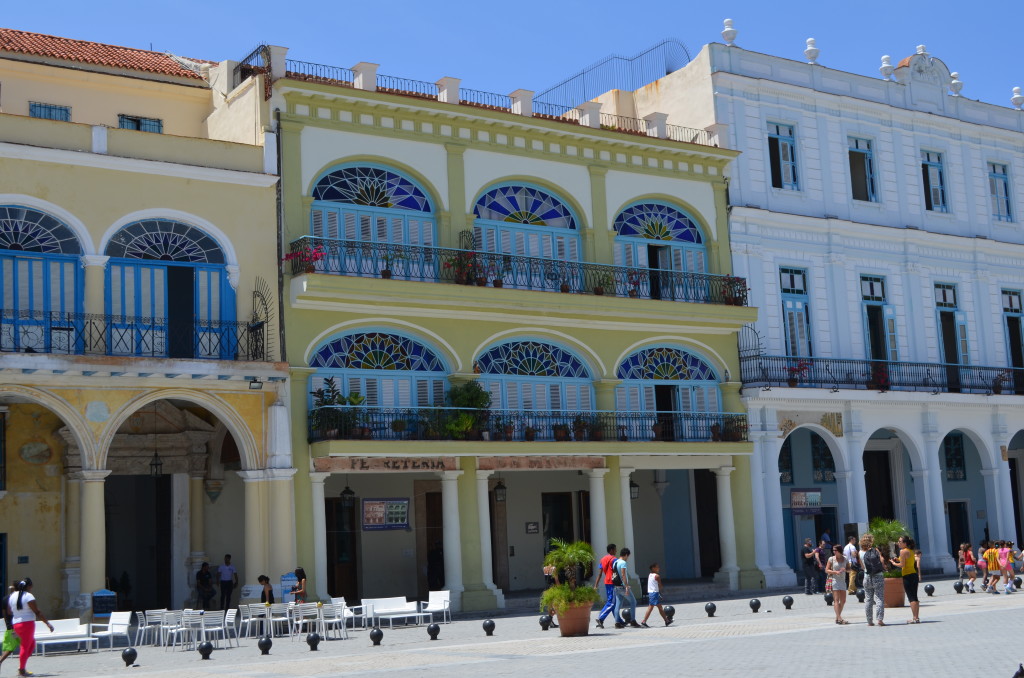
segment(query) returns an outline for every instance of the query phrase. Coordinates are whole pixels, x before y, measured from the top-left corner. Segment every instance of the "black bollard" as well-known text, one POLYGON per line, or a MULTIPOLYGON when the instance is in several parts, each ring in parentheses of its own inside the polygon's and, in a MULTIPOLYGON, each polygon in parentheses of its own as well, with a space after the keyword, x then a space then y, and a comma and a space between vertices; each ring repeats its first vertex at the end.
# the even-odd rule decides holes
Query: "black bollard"
POLYGON ((935 588, 932 584, 925 584, 924 589, 925 593, 930 597, 933 596, 935 588))
POLYGON ((670 605, 667 605, 663 607, 667 619, 671 622, 674 618, 675 610, 674 606, 670 605))
POLYGON ((832 593, 828 592, 824 594, 824 599, 826 603, 828 606, 832 606, 834 601, 834 597, 832 593))
POLYGON ((538 621, 543 631, 548 631, 552 621, 551 617, 548 615, 541 615, 538 621))
POLYGON ((710 602, 704 606, 705 611, 709 617, 714 617, 715 612, 717 607, 714 603, 710 602))
POLYGON ((862 589, 858 589, 855 594, 858 600, 858 602, 863 603, 865 600, 865 591, 862 589))
POLYGON ((310 651, 317 651, 318 645, 321 641, 321 638, 319 634, 315 632, 312 632, 306 635, 306 642, 310 649, 310 651))
POLYGON ((620 615, 624 623, 628 625, 634 620, 631 613, 629 609, 624 609, 620 611, 620 615))
POLYGON ((487 636, 492 636, 495 629, 495 623, 492 619, 488 619, 483 622, 482 626, 487 636))
POLYGON ((379 646, 383 637, 383 633, 381 629, 375 626, 370 632, 369 636, 374 646, 379 646))
POLYGON ((791 610, 794 600, 791 596, 787 595, 782 598, 782 602, 786 610, 791 610))
POLYGON ((272 638, 268 635, 267 635, 260 638, 257 643, 257 647, 261 650, 261 655, 269 655, 271 648, 273 644, 272 638))
POLYGON ((213 644, 209 641, 204 641, 198 645, 197 649, 201 656, 203 660, 209 660, 213 650, 213 644))
POLYGON ((439 625, 435 623, 430 623, 427 628, 427 632, 429 636, 432 641, 436 640, 441 630, 439 625))
POLYGON ((136 648, 129 647, 122 651, 121 656, 122 660, 125 662, 126 667, 130 667, 134 663, 137 658, 138 654, 136 648))
POLYGON ((1022 578, 1020 577, 1015 577, 1013 581, 1014 581, 1014 587, 1019 589, 1021 586, 1022 582, 1022 578))
POLYGON ((760 600, 756 598, 749 600, 749 605, 753 613, 757 613, 761 605, 760 600))

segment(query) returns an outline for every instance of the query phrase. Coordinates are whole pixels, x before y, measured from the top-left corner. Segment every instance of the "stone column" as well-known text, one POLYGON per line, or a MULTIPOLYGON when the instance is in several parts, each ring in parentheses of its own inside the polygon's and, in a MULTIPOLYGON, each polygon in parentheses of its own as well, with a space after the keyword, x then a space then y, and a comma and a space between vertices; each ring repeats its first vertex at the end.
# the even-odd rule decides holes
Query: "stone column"
POLYGON ((863 443, 860 437, 847 436, 847 457, 850 474, 849 488, 851 507, 850 521, 858 523, 866 530, 869 520, 866 495, 865 474, 863 463, 863 443))
POLYGON ((105 478, 110 474, 110 470, 82 470, 81 475, 82 482, 81 495, 80 530, 81 540, 81 589, 86 616, 91 618, 91 594, 97 590, 105 588, 106 563, 105 558, 106 537, 105 530, 105 503, 104 498, 105 478))
MULTIPOLYGON (((263 471, 239 471, 238 474, 244 482, 244 565, 246 572, 266 573, 274 582, 283 572, 271 571, 268 555, 267 526, 269 520, 266 483, 263 471)), ((240 582, 245 581, 240 576, 240 582)))
POLYGON ((315 594, 319 600, 326 601, 330 599, 327 582, 326 519, 325 492, 325 480, 332 474, 325 472, 311 472, 309 476, 311 483, 311 491, 312 531, 314 558, 312 574, 315 594))
MULTIPOLYGON (((626 547, 635 552, 634 534, 630 488, 630 481, 631 473, 636 469, 628 467, 620 467, 619 472, 620 494, 622 505, 623 537, 623 543, 619 548, 626 547)), ((634 557, 629 559, 629 574, 631 579, 637 579, 634 557)))
POLYGON ((460 471, 445 471, 440 473, 442 490, 443 539, 445 577, 445 588, 449 590, 452 610, 457 611, 461 610, 461 600, 463 591, 461 535, 458 490, 458 478, 464 473, 460 471))
POLYGON ((492 540, 490 513, 489 490, 489 476, 494 472, 487 470, 476 470, 477 492, 477 502, 479 529, 479 540, 481 552, 482 581, 485 587, 494 593, 497 600, 499 609, 505 607, 503 592, 498 589, 494 583, 493 575, 492 540))
MULTIPOLYGON (((941 483, 940 470, 935 467, 911 472, 915 486, 915 496, 920 504, 923 498, 927 542, 923 547, 922 567, 928 569, 939 569, 944 573, 952 573, 956 571, 956 565, 948 551, 949 546, 946 526, 944 502, 941 483)), ((919 523, 921 514, 919 509, 919 523)))
MULTIPOLYGON (((286 572, 292 571, 301 563, 297 562, 294 480, 296 469, 268 469, 263 472, 268 480, 269 491, 268 520, 269 529, 268 554, 272 580, 286 572)), ((240 581, 249 582, 250 578, 240 571, 239 576, 240 581)), ((242 570, 246 573, 253 572, 249 567, 243 564, 242 570)), ((314 580, 313 585, 318 586, 314 580)))
POLYGON ((190 536, 191 521, 190 516, 190 479, 187 473, 176 473, 171 475, 171 568, 171 600, 174 605, 184 607, 192 605, 195 599, 192 593, 194 585, 194 572, 189 572, 190 536))
POLYGON ((605 548, 609 542, 607 520, 605 494, 604 477, 610 469, 604 468, 598 469, 589 469, 587 473, 589 480, 589 491, 591 526, 591 542, 597 556, 601 557, 605 552, 605 548))
POLYGON ((739 579, 739 568, 737 562, 737 553, 730 476, 735 467, 720 467, 712 470, 716 475, 719 533, 722 562, 721 569, 716 573, 714 578, 716 582, 727 583, 730 589, 734 590, 738 589, 739 579))
POLYGON ((204 508, 204 501, 205 489, 203 476, 190 476, 188 486, 190 526, 189 531, 189 549, 188 564, 189 572, 194 574, 189 578, 189 587, 194 589, 195 581, 194 573, 199 570, 201 563, 206 560, 205 547, 204 508))
MULTIPOLYGON (((836 470, 834 474, 837 492, 837 531, 841 530, 841 526, 845 523, 852 521, 853 509, 852 503, 853 497, 850 486, 851 480, 851 475, 850 471, 840 471, 836 470)), ((842 539, 842 534, 836 534, 833 539, 842 539)), ((846 543, 844 538, 841 543, 846 543)))
POLYGON ((450 227, 444 230, 439 229, 444 234, 437 246, 455 248, 460 247, 459 238, 459 233, 468 228, 469 220, 467 216, 465 164, 464 155, 467 147, 456 143, 445 143, 447 166, 448 188, 447 202, 450 219, 450 227))
POLYGON ((1002 462, 997 470, 996 482, 997 494, 999 498, 998 509, 1000 530, 999 534, 1016 535, 1016 522, 1014 518, 1009 466, 1007 462, 1002 462))
POLYGON ((82 513, 81 500, 82 477, 80 473, 67 473, 65 485, 64 523, 65 525, 64 562, 62 570, 62 604, 66 613, 76 617, 78 611, 73 607, 81 590, 80 580, 81 526, 79 517, 82 513))
POLYGON ((1013 535, 1016 530, 1011 511, 1008 524, 1003 515, 1003 505, 1009 501, 1012 512, 1012 502, 1009 498, 1011 493, 1003 494, 1002 489, 1001 476, 1005 475, 1007 484, 1009 484, 1008 472, 1004 474, 1002 468, 981 469, 985 489, 986 507, 989 523, 992 527, 991 533, 998 535, 1013 535))
MULTIPOLYGON (((759 440, 755 440, 755 456, 759 445, 763 471, 761 479, 763 491, 763 511, 755 511, 755 520, 762 513, 768 537, 766 548, 768 555, 769 566, 767 570, 761 568, 764 575, 766 587, 796 585, 797 575, 789 565, 786 557, 787 549, 795 547, 786 543, 782 494, 778 469, 778 456, 784 439, 768 434, 759 440)), ((755 530, 759 529, 759 524, 755 524, 755 530)))

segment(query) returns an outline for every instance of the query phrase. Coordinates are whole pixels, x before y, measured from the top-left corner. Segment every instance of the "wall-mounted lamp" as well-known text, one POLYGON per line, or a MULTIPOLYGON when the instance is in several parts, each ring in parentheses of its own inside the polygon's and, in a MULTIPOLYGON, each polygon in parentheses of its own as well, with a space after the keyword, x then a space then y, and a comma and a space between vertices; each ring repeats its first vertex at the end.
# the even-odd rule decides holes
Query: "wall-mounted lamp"
POLYGON ((349 487, 348 482, 348 478, 346 474, 346 485, 340 494, 340 497, 342 501, 342 506, 349 507, 353 505, 355 496, 355 492, 349 487))
POLYGON ((162 470, 163 463, 157 451, 155 449, 153 457, 149 465, 150 467, 151 477, 158 478, 163 475, 162 470))
POLYGON ((494 494, 496 502, 505 502, 507 497, 507 489, 500 478, 494 488, 494 494))
POLYGON ((263 382, 257 377, 253 377, 249 382, 249 390, 262 390, 263 386, 263 382))
POLYGON ((629 485, 630 497, 632 501, 638 499, 640 486, 636 482, 631 479, 629 485))

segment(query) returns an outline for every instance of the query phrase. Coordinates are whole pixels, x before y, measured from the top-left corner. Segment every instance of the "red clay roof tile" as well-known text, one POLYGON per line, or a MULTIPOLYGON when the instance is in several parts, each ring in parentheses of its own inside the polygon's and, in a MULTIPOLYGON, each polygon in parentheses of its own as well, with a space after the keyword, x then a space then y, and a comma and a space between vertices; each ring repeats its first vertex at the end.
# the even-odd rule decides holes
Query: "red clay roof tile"
POLYGON ((7 52, 46 57, 114 68, 195 79, 200 79, 199 75, 181 66, 165 54, 151 51, 21 31, 12 29, 0 28, 0 52, 7 52))

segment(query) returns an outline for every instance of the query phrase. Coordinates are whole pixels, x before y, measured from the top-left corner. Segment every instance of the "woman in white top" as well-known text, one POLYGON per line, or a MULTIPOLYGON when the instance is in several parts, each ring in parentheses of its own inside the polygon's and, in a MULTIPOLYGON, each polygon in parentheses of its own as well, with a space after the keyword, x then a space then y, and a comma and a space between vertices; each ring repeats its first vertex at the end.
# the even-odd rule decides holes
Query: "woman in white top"
POLYGON ((20 638, 19 661, 19 676, 30 676, 26 669, 28 659, 34 651, 35 645, 34 633, 37 619, 45 623, 52 633, 53 626, 37 607, 36 600, 32 593, 33 583, 31 579, 27 577, 16 584, 15 592, 10 595, 8 602, 15 634, 20 638))
POLYGON ((833 555, 827 561, 825 572, 832 582, 833 605, 835 614, 835 623, 841 625, 849 624, 846 620, 842 618, 842 612, 846 601, 848 584, 847 579, 847 570, 850 562, 844 557, 842 546, 836 545, 833 549, 833 555))

